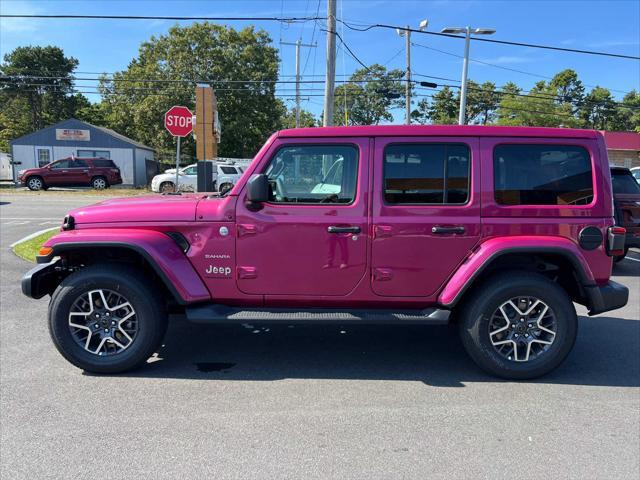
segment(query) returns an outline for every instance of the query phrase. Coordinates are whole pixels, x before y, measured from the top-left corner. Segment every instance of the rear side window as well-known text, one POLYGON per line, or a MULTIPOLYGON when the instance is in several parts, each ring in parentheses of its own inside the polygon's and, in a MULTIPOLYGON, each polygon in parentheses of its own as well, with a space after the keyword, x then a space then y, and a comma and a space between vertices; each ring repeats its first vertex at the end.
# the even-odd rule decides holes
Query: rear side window
POLYGON ((507 205, 585 205, 591 203, 593 196, 592 168, 589 154, 585 148, 579 146, 530 144, 505 144, 494 147, 494 173, 495 199, 498 204, 507 205))
POLYGON ((86 168, 88 167, 87 162, 81 159, 73 159, 71 162, 71 168, 86 168))
POLYGON ((631 173, 627 171, 620 171, 612 170, 611 173, 613 192, 615 194, 640 194, 640 184, 636 181, 631 173))
POLYGON ((221 166, 221 169, 224 174, 237 174, 235 167, 221 166))
POLYGON ((95 168, 117 168, 115 164, 112 160, 104 159, 93 159, 92 162, 95 168))
POLYGON ((386 202, 390 204, 465 204, 469 199, 470 151, 468 145, 453 143, 449 144, 439 143, 427 144, 398 144, 386 146, 384 157, 384 197, 386 202))

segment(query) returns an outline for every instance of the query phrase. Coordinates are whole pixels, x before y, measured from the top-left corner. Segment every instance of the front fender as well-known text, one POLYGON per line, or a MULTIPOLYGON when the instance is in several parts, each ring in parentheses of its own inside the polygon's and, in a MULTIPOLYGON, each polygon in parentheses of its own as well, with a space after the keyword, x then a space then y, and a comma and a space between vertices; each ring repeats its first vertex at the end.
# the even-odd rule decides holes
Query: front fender
POLYGON ((588 263, 577 245, 566 238, 549 236, 545 237, 535 236, 537 237, 502 237, 490 239, 480 245, 465 261, 448 281, 438 297, 438 304, 447 307, 453 307, 481 273, 486 268, 497 258, 503 255, 514 253, 538 253, 547 254, 552 253, 561 255, 571 262, 575 269, 583 286, 587 287, 597 285, 588 263))
POLYGON ((173 239, 164 233, 152 230, 120 228, 116 229, 103 229, 98 228, 74 230, 62 232, 50 238, 43 246, 53 248, 51 253, 46 256, 38 256, 38 263, 48 263, 55 257, 66 251, 112 247, 129 249, 141 255, 150 265, 173 294, 178 302, 182 304, 192 303, 211 299, 210 293, 183 252, 178 246, 173 239))

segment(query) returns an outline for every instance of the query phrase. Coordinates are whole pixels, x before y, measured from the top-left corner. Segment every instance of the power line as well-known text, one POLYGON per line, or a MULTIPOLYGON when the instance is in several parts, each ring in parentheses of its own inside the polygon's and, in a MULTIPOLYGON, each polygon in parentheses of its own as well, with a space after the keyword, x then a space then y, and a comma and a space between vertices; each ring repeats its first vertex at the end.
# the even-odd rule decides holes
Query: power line
MULTIPOLYGON (((534 44, 521 42, 501 40, 492 39, 480 37, 472 37, 472 41, 479 41, 491 43, 542 49, 575 53, 603 56, 636 60, 640 60, 640 56, 635 56, 606 52, 582 49, 575 49, 548 45, 534 44)), ((349 28, 356 31, 367 31, 374 28, 396 29, 401 28, 417 33, 442 37, 465 39, 464 36, 442 33, 416 29, 412 29, 395 25, 383 24, 375 24, 367 25, 363 28, 358 28, 354 27, 344 20, 340 20, 349 28)))
MULTIPOLYGON (((291 23, 326 20, 326 17, 317 16, 313 17, 264 17, 231 16, 227 17, 201 16, 143 16, 121 15, 79 15, 57 14, 0 14, 0 18, 52 19, 82 19, 105 20, 161 20, 184 21, 274 21, 286 23, 291 23)), ((636 60, 640 60, 640 56, 636 56, 591 50, 555 46, 477 37, 473 37, 472 40, 490 43, 566 52, 618 58, 636 60)), ((338 20, 352 30, 363 32, 375 28, 382 28, 395 30, 399 28, 413 32, 434 36, 464 39, 464 36, 406 28, 401 26, 381 23, 367 25, 362 23, 363 29, 352 26, 359 24, 355 22, 348 22, 343 19, 338 20)))

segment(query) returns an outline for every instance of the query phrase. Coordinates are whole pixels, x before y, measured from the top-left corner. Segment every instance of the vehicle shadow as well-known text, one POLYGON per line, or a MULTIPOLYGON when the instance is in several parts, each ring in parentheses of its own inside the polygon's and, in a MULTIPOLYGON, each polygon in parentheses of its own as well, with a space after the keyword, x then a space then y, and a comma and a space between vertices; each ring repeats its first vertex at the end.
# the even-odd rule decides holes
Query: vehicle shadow
POLYGON ((619 262, 614 264, 612 272, 612 275, 616 276, 627 277, 640 277, 640 254, 630 253, 629 252, 628 257, 619 262))
MULTIPOLYGON (((482 372, 467 356, 458 338, 455 328, 448 326, 354 326, 342 327, 334 325, 274 326, 205 326, 191 324, 180 318, 170 324, 165 343, 155 359, 140 369, 124 375, 135 377, 260 381, 270 381, 291 378, 417 381, 433 386, 444 387, 462 387, 469 382, 495 382, 499 380, 482 372)), ((609 317, 581 317, 578 338, 574 349, 564 364, 555 371, 531 383, 640 387, 640 322, 609 317)))

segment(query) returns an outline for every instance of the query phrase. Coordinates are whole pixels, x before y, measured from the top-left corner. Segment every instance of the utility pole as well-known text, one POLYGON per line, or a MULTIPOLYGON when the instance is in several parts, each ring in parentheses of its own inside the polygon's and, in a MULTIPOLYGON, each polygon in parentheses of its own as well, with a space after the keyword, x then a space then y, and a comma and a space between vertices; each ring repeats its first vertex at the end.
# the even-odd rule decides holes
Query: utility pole
POLYGON ((326 44, 327 48, 326 74, 325 89, 323 126, 333 126, 334 97, 335 67, 336 49, 335 41, 336 23, 336 0, 328 0, 327 15, 327 40, 326 44))
POLYGON ((295 86, 296 92, 296 128, 300 128, 300 83, 301 79, 300 72, 300 48, 303 47, 315 48, 318 45, 314 44, 302 44, 300 39, 294 43, 290 42, 280 42, 281 45, 292 45, 296 47, 296 82, 295 86))

